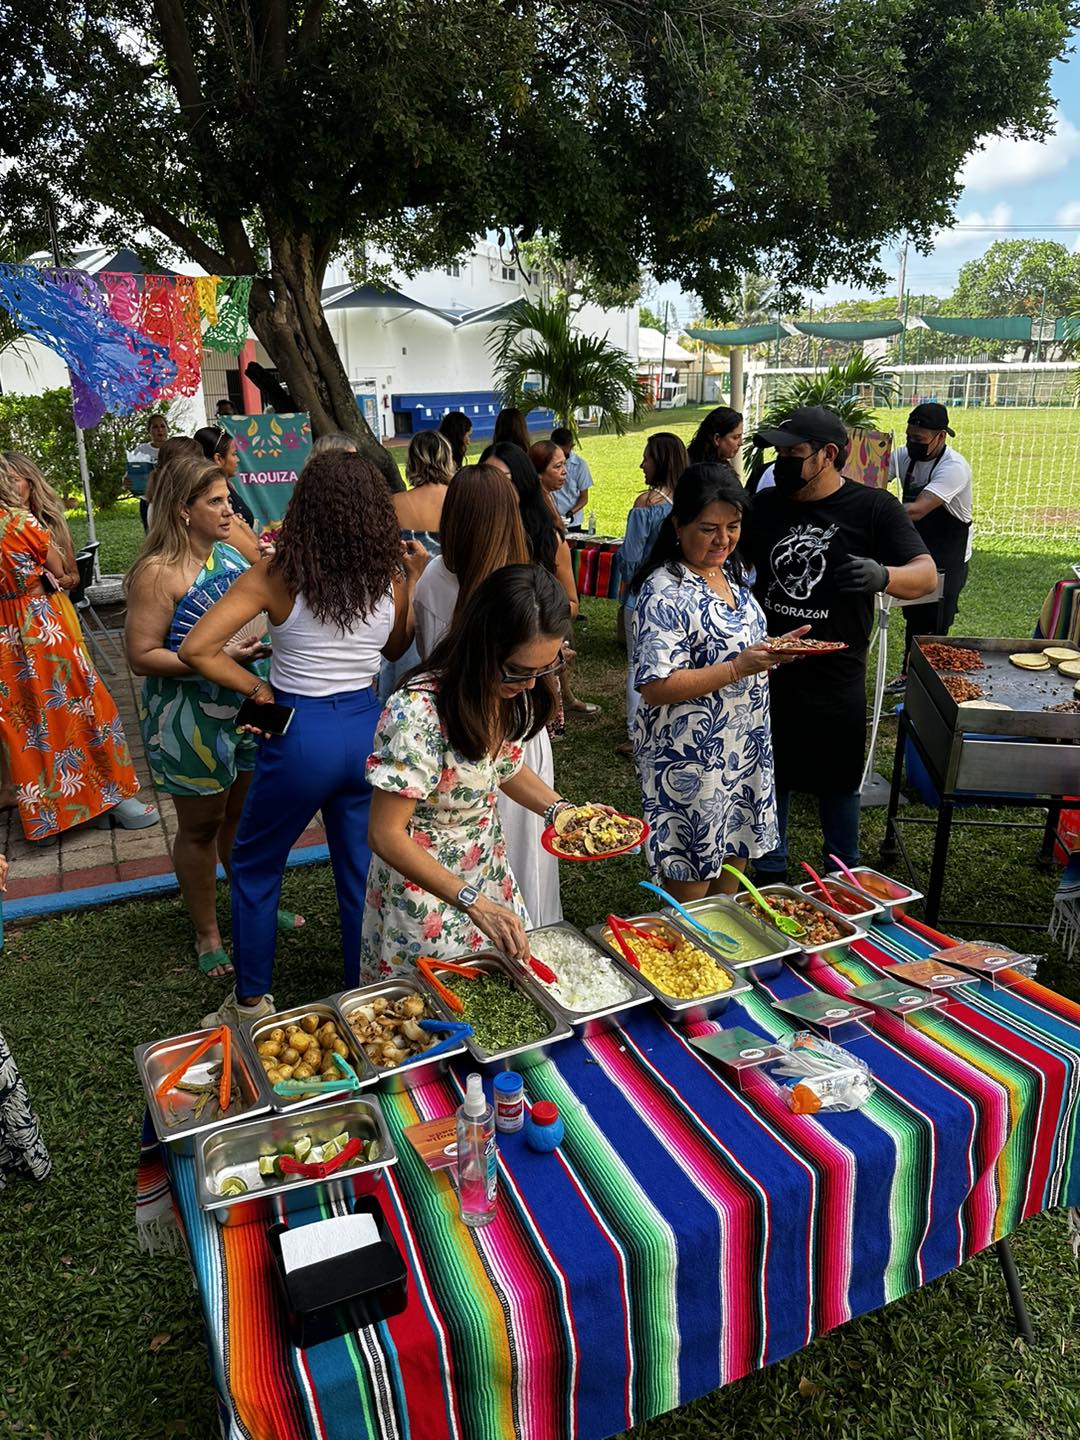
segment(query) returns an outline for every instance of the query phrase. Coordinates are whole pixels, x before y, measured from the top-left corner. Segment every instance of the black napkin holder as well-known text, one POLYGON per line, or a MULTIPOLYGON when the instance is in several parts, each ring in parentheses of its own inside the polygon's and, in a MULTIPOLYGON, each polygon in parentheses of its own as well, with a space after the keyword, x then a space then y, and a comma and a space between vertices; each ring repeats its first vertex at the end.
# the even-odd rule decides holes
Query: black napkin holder
POLYGON ((373 1195, 355 1198, 351 1213, 372 1215, 381 1239, 364 1248, 286 1273, 282 1257, 281 1235, 289 1226, 277 1222, 269 1227, 268 1236, 279 1288, 286 1311, 291 1338, 298 1347, 307 1348, 402 1313, 407 1303, 407 1269, 377 1200, 373 1195))

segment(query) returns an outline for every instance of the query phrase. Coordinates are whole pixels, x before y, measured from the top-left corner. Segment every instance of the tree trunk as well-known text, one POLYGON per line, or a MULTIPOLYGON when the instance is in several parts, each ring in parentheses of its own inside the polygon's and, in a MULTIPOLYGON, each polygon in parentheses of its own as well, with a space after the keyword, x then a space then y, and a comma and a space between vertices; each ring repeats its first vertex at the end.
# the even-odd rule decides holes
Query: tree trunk
POLYGON ((359 452, 379 469, 393 491, 405 489, 394 459, 369 428, 360 411, 322 308, 320 267, 314 263, 311 237, 294 233, 267 218, 270 243, 271 283, 257 279, 251 293, 250 323, 298 405, 310 415, 315 437, 339 431, 354 437, 359 452))

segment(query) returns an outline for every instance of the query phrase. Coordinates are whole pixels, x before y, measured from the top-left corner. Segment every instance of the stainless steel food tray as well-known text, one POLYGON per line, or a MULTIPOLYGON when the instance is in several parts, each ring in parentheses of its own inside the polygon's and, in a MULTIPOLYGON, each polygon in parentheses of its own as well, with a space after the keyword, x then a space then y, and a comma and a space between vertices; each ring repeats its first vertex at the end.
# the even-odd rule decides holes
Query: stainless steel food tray
MULTIPOLYGON (((851 867, 852 873, 857 878, 863 875, 872 876, 902 889, 905 893, 897 898, 889 900, 879 900, 881 924, 893 924, 895 910, 903 908, 922 900, 923 896, 922 892, 886 873, 864 865, 851 867)), ((840 872, 830 873, 826 878, 832 881, 842 879, 840 872)))
POLYGON ((623 966, 615 964, 605 949, 565 920, 528 932, 533 935, 555 930, 566 931, 595 953, 598 964, 613 971, 619 981, 627 986, 627 998, 597 1010, 589 1011, 572 1010, 562 1004, 539 977, 529 977, 543 992, 548 1004, 563 1021, 576 1029, 586 1038, 616 1026, 627 1012, 650 1001, 653 993, 643 985, 636 974, 623 966))
MULTIPOLYGON (((781 972, 784 960, 799 956, 802 952, 796 943, 736 903, 734 897, 719 895, 688 902, 684 907, 688 913, 696 917, 707 911, 718 910, 746 931, 750 939, 767 946, 765 953, 755 958, 741 960, 729 955, 726 949, 718 944, 713 946, 726 966, 737 973, 749 975, 752 979, 763 980, 773 978, 781 972)), ((666 909, 661 913, 693 938, 698 938, 698 932, 673 910, 666 909)))
MULTIPOLYGON (((154 1091, 185 1056, 192 1053, 211 1032, 206 1029, 139 1045, 134 1049, 135 1061, 145 1093, 156 1136, 183 1156, 193 1155, 197 1137, 209 1131, 267 1112, 270 1108, 270 1100, 260 1065, 255 1064, 235 1031, 231 1048, 233 1077, 240 1091, 240 1103, 222 1115, 215 1108, 209 1117, 168 1124, 164 1107, 154 1091)), ((221 1044, 216 1044, 200 1058, 196 1067, 220 1065, 223 1059, 221 1044)))
MULTIPOLYGON (((485 1075, 503 1070, 525 1070, 546 1060, 550 1046, 573 1037, 573 1030, 561 1017, 539 986, 530 981, 514 963, 494 951, 458 957, 452 963, 459 963, 501 976, 513 987, 529 998, 550 1022, 550 1029, 541 1039, 497 1052, 487 1052, 473 1035, 466 1038, 467 1048, 477 1069, 485 1075)), ((426 992, 435 994, 421 975, 420 981, 426 992)))
POLYGON ((589 928, 585 933, 615 959, 619 966, 646 988, 666 1018, 674 1023, 687 1024, 708 1019, 723 1012, 733 998, 751 988, 750 983, 729 966, 716 949, 699 936, 690 934, 666 915, 654 912, 629 918, 629 923, 659 930, 662 935, 682 941, 689 940, 712 958, 733 983, 728 990, 701 997, 683 998, 671 996, 657 987, 642 973, 630 965, 609 932, 606 922, 589 928))
MULTIPOLYGON (((407 995, 418 995, 426 1005, 428 1018, 446 1020, 455 1019, 438 995, 423 987, 417 979, 403 976, 342 992, 332 997, 330 1002, 337 1011, 340 1023, 360 1050, 364 1048, 348 1023, 348 1012, 376 998, 383 997, 393 1002, 407 995)), ((466 1053, 465 1041, 461 1042, 432 1059, 417 1059, 406 1064, 390 1067, 378 1065, 365 1054, 366 1063, 375 1072, 380 1089, 388 1093, 399 1093, 425 1084, 444 1071, 447 1060, 466 1053)), ((440 1038, 436 1032, 435 1041, 440 1038)))
MULTIPOLYGON (((871 897, 854 887, 839 874, 829 873, 822 877, 827 887, 833 887, 842 894, 863 907, 860 914, 847 917, 857 923, 870 921, 879 916, 887 907, 886 903, 871 897)), ((809 881, 797 887, 804 896, 811 899, 819 899, 816 882, 809 881)))
POLYGON ((270 1108, 276 1111, 290 1113, 326 1103, 341 1096, 342 1092, 336 1091, 324 1096, 277 1096, 263 1071, 256 1047, 275 1028, 283 1028, 293 1022, 299 1022, 305 1015, 316 1014, 323 1020, 332 1021, 342 1033, 342 1038, 349 1050, 348 1061, 353 1067, 362 1086, 375 1085, 379 1077, 356 1042, 349 1027, 342 1020, 330 998, 323 999, 277 1012, 263 1019, 243 1022, 242 1033, 253 1063, 260 1073, 264 1089, 269 1098, 270 1108))
MULTIPOLYGON (((798 888, 784 884, 773 884, 758 888, 766 900, 771 896, 807 902, 816 910, 834 922, 841 932, 838 938, 816 944, 793 937, 788 937, 801 954, 802 959, 798 953, 790 957, 793 964, 801 968, 811 957, 865 938, 867 931, 831 907, 804 894, 798 888)), ((756 904, 748 893, 736 898, 736 903, 740 908, 756 904)), ((761 923, 773 928, 772 923, 761 911, 757 910, 761 923)))
POLYGON ((290 1197, 290 1209, 307 1207, 291 1204, 297 1193, 313 1206, 328 1201, 347 1199, 353 1192, 352 1179, 396 1163, 397 1155, 377 1100, 373 1097, 353 1097, 325 1102, 314 1109, 268 1114, 247 1122, 213 1130, 202 1137, 196 1149, 196 1179, 198 1203, 203 1210, 214 1214, 225 1227, 282 1218, 284 1196, 290 1197), (343 1132, 362 1141, 377 1140, 380 1149, 376 1159, 347 1165, 326 1179, 258 1175, 259 1156, 284 1152, 302 1135, 309 1135, 316 1146, 343 1132), (249 1193, 240 1197, 220 1195, 220 1182, 230 1174, 239 1174, 249 1186, 249 1193))

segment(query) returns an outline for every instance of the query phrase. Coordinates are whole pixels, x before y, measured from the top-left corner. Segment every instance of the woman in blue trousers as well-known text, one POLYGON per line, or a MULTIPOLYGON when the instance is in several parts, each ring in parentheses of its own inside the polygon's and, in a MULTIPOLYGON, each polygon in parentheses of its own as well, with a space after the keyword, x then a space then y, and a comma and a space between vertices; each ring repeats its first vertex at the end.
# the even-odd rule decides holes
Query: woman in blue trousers
POLYGON ((264 734, 232 854, 231 870, 234 992, 207 1024, 258 1018, 273 1011, 271 985, 281 884, 288 853, 318 811, 322 812, 338 898, 346 986, 357 983, 366 876, 370 855, 367 843, 370 790, 364 771, 380 710, 375 681, 383 658, 397 659, 413 640, 412 592, 428 556, 419 543, 402 542, 384 479, 371 463, 356 454, 332 450, 311 459, 297 483, 273 557, 256 563, 194 627, 181 648, 182 659, 200 674, 261 704, 276 703, 294 712, 285 735, 264 734), (265 613, 272 645, 270 680, 252 684, 252 677, 223 652, 228 639, 265 613))

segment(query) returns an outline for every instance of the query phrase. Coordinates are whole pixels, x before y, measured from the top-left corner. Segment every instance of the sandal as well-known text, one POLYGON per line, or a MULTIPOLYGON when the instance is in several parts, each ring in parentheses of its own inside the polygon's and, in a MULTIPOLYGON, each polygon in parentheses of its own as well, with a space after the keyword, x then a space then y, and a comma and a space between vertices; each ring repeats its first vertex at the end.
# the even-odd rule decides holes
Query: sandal
POLYGON ((234 974, 234 968, 227 954, 222 947, 216 949, 200 953, 196 950, 197 963, 200 973, 212 979, 231 978, 234 974))
POLYGON ((297 931, 304 926, 306 922, 304 917, 282 909, 277 909, 277 928, 279 932, 287 933, 297 931))
POLYGON ((568 712, 593 716, 601 713, 601 707, 597 704, 587 702, 580 700, 575 697, 572 701, 564 702, 564 708, 568 712))

